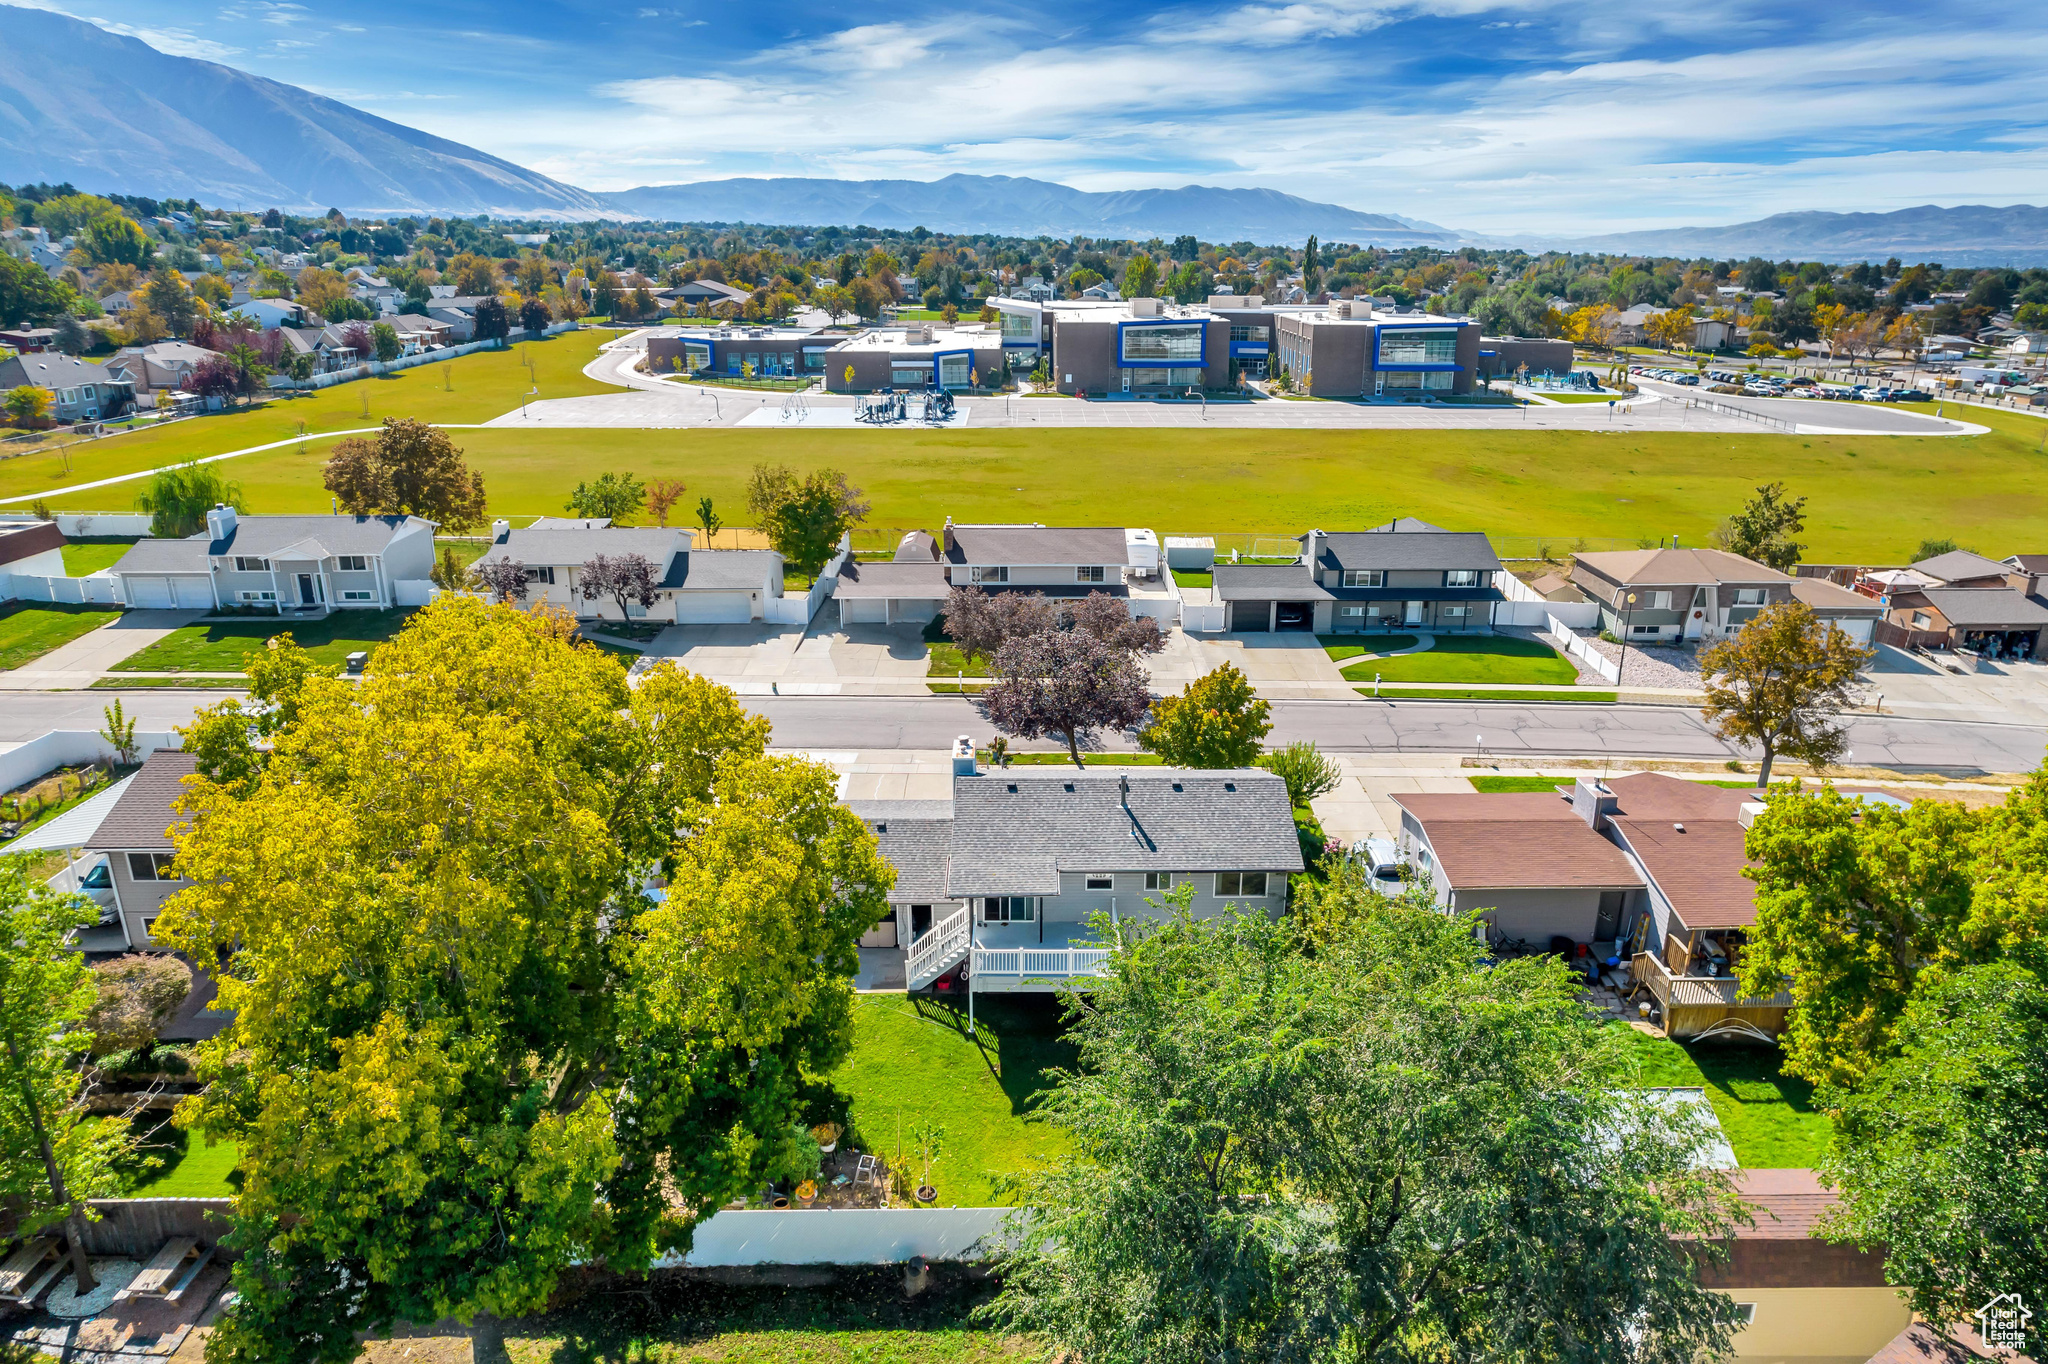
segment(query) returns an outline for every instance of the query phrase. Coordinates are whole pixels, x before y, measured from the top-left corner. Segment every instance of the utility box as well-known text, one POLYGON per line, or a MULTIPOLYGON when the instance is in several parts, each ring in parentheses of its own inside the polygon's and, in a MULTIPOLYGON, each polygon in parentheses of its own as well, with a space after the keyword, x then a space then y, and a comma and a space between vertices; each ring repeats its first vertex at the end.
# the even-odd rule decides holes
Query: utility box
POLYGON ((368 655, 366 651, 356 651, 346 656, 346 671, 349 676, 360 676, 364 672, 368 655))

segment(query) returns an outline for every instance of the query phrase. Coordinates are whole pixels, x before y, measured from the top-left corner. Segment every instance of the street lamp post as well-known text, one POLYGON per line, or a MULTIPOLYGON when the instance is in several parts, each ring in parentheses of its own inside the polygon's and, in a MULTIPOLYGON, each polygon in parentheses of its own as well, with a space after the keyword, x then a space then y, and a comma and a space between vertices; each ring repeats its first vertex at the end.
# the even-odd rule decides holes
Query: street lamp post
POLYGON ((1624 629, 1621 644, 1621 656, 1617 666, 1616 686, 1621 687, 1625 667, 1626 655, 1630 633, 1633 606, 1637 601, 1637 593, 1628 592, 1625 599, 1624 629))

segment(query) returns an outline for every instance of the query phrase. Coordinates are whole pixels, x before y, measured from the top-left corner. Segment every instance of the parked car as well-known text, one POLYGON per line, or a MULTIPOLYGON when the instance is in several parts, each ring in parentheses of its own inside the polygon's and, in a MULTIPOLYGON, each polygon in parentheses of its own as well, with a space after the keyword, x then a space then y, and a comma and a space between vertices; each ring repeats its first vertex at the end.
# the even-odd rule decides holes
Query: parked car
POLYGON ((1370 885, 1379 892, 1391 896, 1400 895, 1404 885, 1404 870, 1398 849, 1391 839, 1369 837, 1355 842, 1350 853, 1364 868, 1370 885))

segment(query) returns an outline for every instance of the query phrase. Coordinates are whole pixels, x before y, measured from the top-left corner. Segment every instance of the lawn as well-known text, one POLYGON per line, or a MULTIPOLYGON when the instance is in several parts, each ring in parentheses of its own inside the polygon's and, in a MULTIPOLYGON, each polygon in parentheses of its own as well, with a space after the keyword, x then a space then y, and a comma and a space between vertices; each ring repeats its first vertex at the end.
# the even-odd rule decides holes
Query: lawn
POLYGON ((1776 1048, 1714 1041, 1688 1044, 1653 1037, 1619 1023, 1611 1026, 1625 1028, 1645 1086, 1703 1087, 1740 1165, 1747 1168, 1810 1168, 1822 1158, 1832 1133, 1828 1118, 1813 1105, 1811 1084, 1779 1073, 1780 1052, 1776 1048))
POLYGON ((1452 700, 1533 703, 1612 704, 1618 700, 1618 692, 1581 689, 1567 692, 1545 692, 1509 689, 1427 688, 1419 687, 1375 692, 1371 685, 1353 688, 1361 696, 1383 701, 1421 700, 1434 701, 1452 700))
POLYGON ((825 1283, 793 1287, 743 1283, 718 1283, 664 1274, 643 1282, 622 1282, 572 1301, 547 1316, 507 1322, 502 1330, 508 1358, 516 1364, 591 1364, 595 1361, 641 1364, 988 1364, 1044 1364, 1053 1352, 1030 1338, 1005 1336, 978 1326, 970 1314, 995 1294, 995 1281, 943 1263, 933 1266, 930 1286, 914 1297, 905 1294, 902 1266, 842 1267, 825 1283))
POLYGON ((950 643, 933 643, 928 646, 930 662, 928 676, 937 679, 956 679, 961 676, 969 678, 986 678, 990 676, 987 658, 979 656, 969 662, 958 647, 950 643))
POLYGON ((1559 785, 1568 785, 1572 779, 1531 775, 1471 775, 1467 779, 1478 793, 1554 793, 1559 785))
POLYGON ((69 541, 61 549, 66 576, 83 577, 108 568, 124 556, 135 541, 125 539, 117 541, 69 541))
POLYGON ((940 1206, 993 1206, 1008 1202, 995 1187, 999 1176, 1022 1173, 1067 1151, 1064 1135, 1025 1116, 1035 1093, 1050 1087, 1048 1068, 1074 1065, 1074 1049, 1060 1038, 1058 999, 1049 995, 979 996, 976 1006, 977 1038, 967 1037, 965 1009, 948 1002, 881 993, 855 999, 855 1048, 850 1060, 828 1078, 849 1098, 853 1129, 861 1148, 889 1155, 918 1118, 932 1118, 945 1128, 944 1151, 932 1174, 940 1206))
POLYGON ((1416 636, 1395 634, 1370 636, 1348 635, 1324 635, 1316 637, 1331 659, 1338 662, 1363 656, 1390 653, 1412 647, 1416 642, 1416 636))
POLYGON ((240 1154, 233 1143, 223 1142, 208 1145, 202 1136, 167 1126, 158 1131, 154 1141, 144 1148, 146 1153, 163 1159, 167 1164, 135 1187, 134 1197, 231 1197, 236 1193, 238 1182, 232 1178, 240 1154))
POLYGON ((322 619, 297 621, 263 617, 208 622, 182 627, 115 666, 115 672, 241 672, 248 655, 274 636, 286 632, 320 664, 339 667, 351 652, 370 650, 397 632, 413 612, 411 607, 385 611, 339 610, 322 619))
POLYGON ((1198 570, 1170 569, 1172 575, 1177 585, 1183 588, 1194 588, 1209 589, 1213 587, 1213 574, 1211 570, 1198 570))
POLYGON ((116 619, 120 613, 116 608, 63 604, 16 602, 0 604, 0 671, 20 668, 47 653, 116 619))
MULTIPOLYGON (((1979 544, 2023 543, 2048 516, 2048 464, 2035 451, 2042 423, 2015 413, 1970 410, 1989 434, 1958 438, 1516 430, 1232 430, 1045 428, 896 432, 744 428, 673 430, 491 428, 453 433, 486 482, 492 515, 558 514, 569 489, 598 469, 686 480, 689 504, 704 495, 737 516, 751 467, 762 462, 842 469, 873 504, 867 525, 877 531, 938 527, 949 513, 958 521, 1040 520, 1053 525, 1146 525, 1165 535, 1227 530, 1296 535, 1305 525, 1368 527, 1405 513, 1445 525, 1548 538, 1670 536, 1698 545, 1763 482, 1781 480, 1806 502, 1807 557, 1817 561, 1901 562, 1922 539, 1968 532, 1979 544)), ((454 393, 443 392, 437 374, 412 371, 242 413, 178 422, 170 431, 112 438, 74 455, 69 478, 55 456, 26 456, 0 465, 0 498, 39 495, 63 510, 117 510, 132 504, 134 490, 121 485, 66 494, 64 487, 208 453, 293 437, 303 416, 314 438, 225 463, 221 473, 242 483, 252 513, 325 512, 330 504, 319 475, 331 433, 388 413, 475 423, 516 407, 527 371, 502 352, 451 361, 454 393), (361 418, 359 394, 368 394, 373 418, 361 418)), ((608 391, 578 373, 602 337, 585 332, 530 344, 544 397, 608 391)))
POLYGON ((1571 663, 1547 645, 1534 640, 1508 636, 1437 635, 1432 648, 1420 653, 1368 660, 1348 666, 1343 673, 1348 680, 1370 682, 1376 674, 1386 682, 1427 682, 1558 685, 1574 684, 1577 674, 1571 663))

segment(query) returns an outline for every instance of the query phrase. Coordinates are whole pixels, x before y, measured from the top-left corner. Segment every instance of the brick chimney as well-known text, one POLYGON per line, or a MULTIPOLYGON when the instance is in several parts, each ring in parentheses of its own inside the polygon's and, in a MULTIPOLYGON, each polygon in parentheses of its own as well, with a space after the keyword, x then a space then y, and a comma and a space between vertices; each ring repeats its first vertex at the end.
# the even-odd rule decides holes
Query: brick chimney
POLYGON ((943 552, 949 558, 955 547, 955 533, 952 518, 948 514, 943 529, 943 552))

